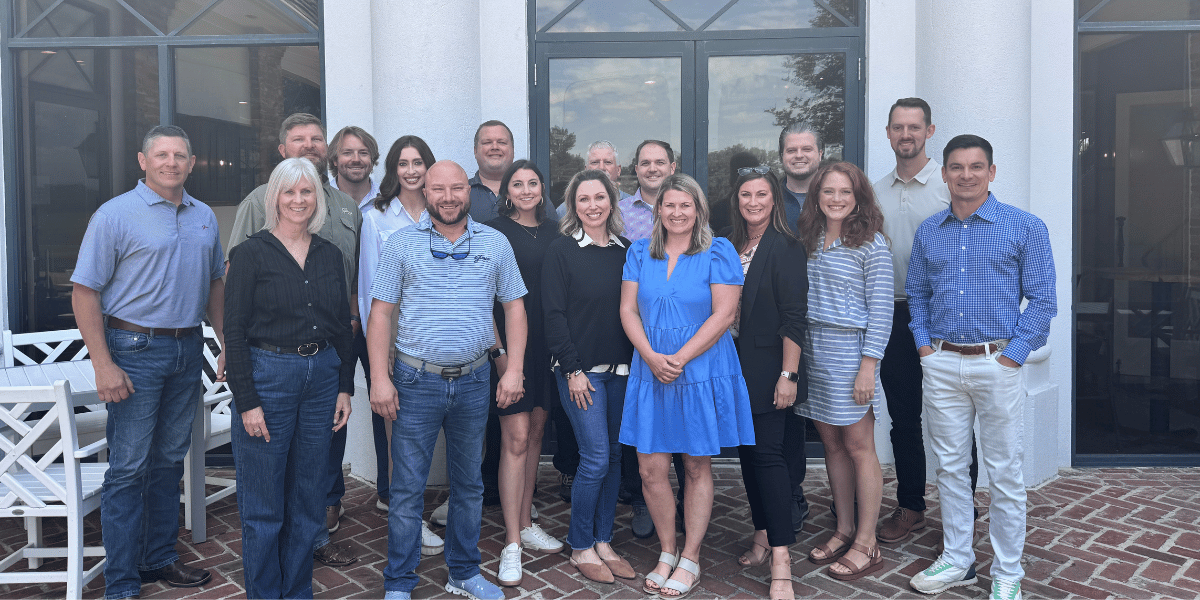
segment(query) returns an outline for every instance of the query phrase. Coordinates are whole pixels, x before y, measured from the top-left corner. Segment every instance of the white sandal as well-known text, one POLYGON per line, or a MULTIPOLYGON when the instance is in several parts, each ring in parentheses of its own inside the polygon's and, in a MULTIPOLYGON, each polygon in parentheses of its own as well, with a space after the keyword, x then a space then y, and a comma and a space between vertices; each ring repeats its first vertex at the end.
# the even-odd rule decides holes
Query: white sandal
POLYGON ((700 576, 700 566, 695 562, 681 556, 678 565, 675 569, 681 569, 690 573, 694 576, 693 583, 686 585, 677 580, 669 578, 662 586, 663 589, 669 589, 680 593, 676 595, 670 595, 660 594, 660 598, 678 599, 682 599, 692 592, 698 584, 700 576))
MULTIPOLYGON (((650 588, 644 582, 643 587, 643 592, 652 596, 658 595, 667 578, 654 572, 650 572, 645 577, 645 581, 653 583, 658 587, 650 588)), ((672 572, 675 568, 679 561, 679 556, 671 554, 665 552, 661 552, 658 562, 668 565, 672 572)))

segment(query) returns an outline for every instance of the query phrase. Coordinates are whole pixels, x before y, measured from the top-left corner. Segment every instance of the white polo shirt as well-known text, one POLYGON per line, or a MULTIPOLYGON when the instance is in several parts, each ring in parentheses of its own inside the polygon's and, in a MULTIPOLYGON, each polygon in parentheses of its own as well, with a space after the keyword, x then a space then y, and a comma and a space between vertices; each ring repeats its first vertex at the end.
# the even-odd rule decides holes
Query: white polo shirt
POLYGON ((925 219, 951 205, 948 187, 940 178, 940 164, 931 158, 922 170, 908 181, 901 180, 895 169, 872 185, 884 216, 884 232, 889 239, 893 258, 895 297, 897 301, 906 299, 905 283, 916 230, 925 219))

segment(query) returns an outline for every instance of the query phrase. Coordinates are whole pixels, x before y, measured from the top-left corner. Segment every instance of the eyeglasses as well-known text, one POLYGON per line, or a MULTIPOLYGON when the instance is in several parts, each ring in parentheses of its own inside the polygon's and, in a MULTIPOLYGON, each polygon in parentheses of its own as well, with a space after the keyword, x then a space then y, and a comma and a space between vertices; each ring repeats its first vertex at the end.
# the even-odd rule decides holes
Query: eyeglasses
POLYGON ((761 164, 760 166, 739 168, 737 172, 739 177, 744 177, 749 175, 752 173, 756 173, 760 175, 765 175, 771 172, 771 168, 761 164))
POLYGON ((471 247, 471 236, 468 237, 468 245, 466 251, 462 252, 449 253, 432 249, 433 232, 431 227, 429 237, 429 249, 432 256, 436 259, 445 259, 448 257, 457 260, 463 260, 469 255, 471 247))

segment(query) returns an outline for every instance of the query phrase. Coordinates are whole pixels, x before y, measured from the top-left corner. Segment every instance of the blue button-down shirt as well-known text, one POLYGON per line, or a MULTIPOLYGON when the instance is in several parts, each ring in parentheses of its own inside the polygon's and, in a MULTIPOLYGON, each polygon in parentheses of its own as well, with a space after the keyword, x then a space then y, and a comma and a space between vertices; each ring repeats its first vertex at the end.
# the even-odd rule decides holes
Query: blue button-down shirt
POLYGON ((917 347, 931 345, 931 339, 936 338, 958 344, 977 344, 1004 339, 1011 340, 1002 354, 1022 365, 1028 354, 1046 343, 1051 319, 1056 315, 1055 269, 1046 225, 1034 215, 1000 202, 990 193, 988 199, 969 217, 960 221, 948 207, 926 219, 916 231, 906 285, 912 319, 911 326, 917 347), (1022 298, 1029 300, 1026 309, 1021 311, 1022 298))

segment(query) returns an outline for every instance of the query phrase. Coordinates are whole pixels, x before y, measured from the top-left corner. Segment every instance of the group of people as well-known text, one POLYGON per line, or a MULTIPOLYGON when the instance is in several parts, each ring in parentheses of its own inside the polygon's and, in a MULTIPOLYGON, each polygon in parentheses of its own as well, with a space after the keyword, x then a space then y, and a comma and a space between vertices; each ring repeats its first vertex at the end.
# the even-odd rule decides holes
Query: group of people
POLYGON ((141 582, 162 580, 179 587, 204 585, 211 574, 180 563, 175 550, 178 492, 201 366, 199 323, 206 313, 224 347, 216 370, 233 391, 233 436, 245 586, 248 597, 311 597, 313 560, 340 567, 358 560, 351 548, 331 541, 341 514, 341 466, 358 360, 367 374, 379 470, 378 507, 389 514, 385 597, 411 598, 419 557, 445 552, 449 591, 479 599, 504 598, 501 588, 481 574, 478 542, 490 462, 506 531, 495 580, 504 587, 522 584, 524 550, 559 553, 565 545, 538 526, 533 500, 544 429, 555 421, 570 503, 570 563, 589 580, 636 579, 639 572, 612 547, 618 497, 632 501, 634 535, 658 537, 661 554, 641 583, 646 594, 686 597, 701 580, 701 552, 713 505, 711 457, 736 446, 755 532, 738 562, 747 567, 770 563, 772 598, 793 598, 790 549, 809 511, 803 491, 805 418, 814 421, 823 443, 837 527, 807 555, 837 580, 854 581, 883 567, 880 543, 898 542, 925 526, 923 413, 938 461, 945 551, 910 583, 924 594, 973 583, 974 420, 991 488, 992 598, 1019 598, 1026 498, 1021 478, 1022 362, 1045 341, 1056 309, 1053 266, 1046 228, 1038 218, 997 200, 987 189, 995 174, 990 143, 974 135, 959 135, 945 145, 940 186, 924 143, 935 132, 928 103, 911 97, 892 105, 887 128, 897 168, 874 185, 850 162, 823 163, 819 132, 802 122, 785 127, 778 138, 783 177, 757 163, 736 168, 732 197, 711 204, 696 180, 676 171, 674 151, 666 141, 646 140, 635 150, 636 194, 617 189, 621 166, 612 143, 594 142, 556 210, 541 170, 530 160, 513 160, 514 135, 501 121, 487 121, 475 133, 475 177, 410 134, 397 139, 386 155, 381 183, 369 177, 381 154, 375 139, 359 127, 345 127, 326 144, 324 126, 313 115, 290 115, 280 130, 281 164, 239 205, 225 260, 213 212, 182 189, 195 160, 183 130, 161 125, 147 133, 138 159, 147 176, 134 190, 104 204, 90 221, 73 277, 75 313, 94 364, 100 397, 109 403, 110 469, 102 492, 107 598, 137 596, 141 582), (881 403, 890 411, 898 484, 896 509, 879 523, 883 480, 873 438, 881 403), (445 541, 425 522, 425 488, 439 431, 445 432, 450 494, 430 520, 445 527, 445 541), (673 462, 682 488, 677 497, 668 478, 673 462))

